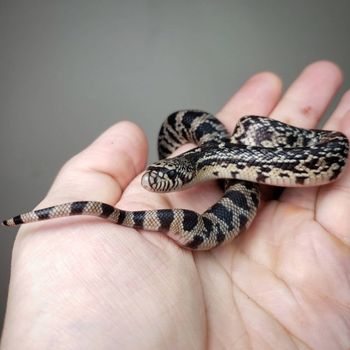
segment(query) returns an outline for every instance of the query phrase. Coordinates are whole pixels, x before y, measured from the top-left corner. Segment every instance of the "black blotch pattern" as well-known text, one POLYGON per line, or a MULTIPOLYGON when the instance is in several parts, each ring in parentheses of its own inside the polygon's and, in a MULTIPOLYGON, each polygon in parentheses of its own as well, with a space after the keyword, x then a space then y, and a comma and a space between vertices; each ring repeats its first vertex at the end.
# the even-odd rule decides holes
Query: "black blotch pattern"
POLYGON ((182 144, 181 140, 179 138, 180 135, 176 133, 177 132, 171 129, 167 129, 169 138, 171 138, 175 144, 182 144))
POLYGON ((185 231, 190 231, 197 225, 198 221, 198 214, 192 211, 186 210, 184 213, 183 226, 185 231))
POLYGON ((252 182, 245 182, 244 185, 246 188, 251 190, 252 189, 255 187, 257 187, 255 186, 257 185, 252 182))
MULTIPOLYGON (((191 125, 195 119, 204 114, 206 114, 206 112, 198 110, 190 110, 185 113, 182 120, 184 125, 191 126, 191 125)), ((175 116, 177 113, 178 112, 175 112, 175 116)))
POLYGON ((204 234, 207 238, 209 237, 211 233, 213 228, 213 224, 211 220, 206 217, 203 217, 204 230, 204 234))
POLYGON ((86 201, 81 201, 77 202, 73 202, 70 209, 71 215, 77 215, 82 214, 88 202, 86 201))
POLYGON ((265 130, 267 129, 263 127, 258 130, 257 130, 255 142, 257 146, 261 146, 263 141, 269 140, 273 139, 272 138, 273 133, 271 131, 267 130, 265 130))
POLYGON ((35 213, 38 217, 40 221, 41 220, 49 219, 50 215, 51 210, 52 212, 53 207, 49 207, 51 208, 47 208, 36 210, 35 213))
POLYGON ((174 219, 174 212, 171 210, 161 210, 157 211, 157 217, 160 223, 160 229, 163 230, 167 230, 171 227, 170 226, 174 219))
MULTIPOLYGON (((193 123, 195 119, 203 115, 206 112, 201 111, 197 111, 193 110, 195 111, 187 111, 184 115, 182 119, 182 123, 184 127, 184 129, 191 130, 192 128, 193 123)), ((198 140, 197 135, 194 135, 197 140, 198 140)))
POLYGON ((142 228, 144 223, 145 217, 145 211, 137 211, 133 212, 133 220, 136 228, 142 228))
POLYGON ((163 145, 159 143, 158 150, 158 155, 159 159, 162 159, 169 155, 169 153, 170 153, 168 148, 164 147, 163 145))
POLYGON ((195 136, 197 140, 199 140, 206 134, 211 133, 215 131, 213 128, 211 128, 209 124, 203 123, 205 124, 200 125, 195 131, 195 136))
POLYGON ((331 177, 330 176, 330 180, 333 180, 337 178, 341 171, 342 170, 340 166, 340 168, 335 170, 334 171, 331 177))
POLYGON ((167 117, 167 122, 171 125, 173 126, 175 124, 176 116, 178 112, 179 111, 176 111, 172 113, 167 117))
POLYGON ((260 171, 269 172, 271 169, 270 165, 261 164, 260 169, 262 170, 260 171))
MULTIPOLYGON (((339 159, 339 156, 330 156, 332 157, 327 157, 327 161, 326 159, 328 165, 331 165, 333 163, 340 163, 342 162, 342 158, 340 157, 339 159)), ((346 151, 345 156, 347 153, 346 151)), ((345 158, 346 160, 346 157, 345 158)))
POLYGON ((228 140, 226 133, 224 128, 221 129, 221 123, 215 119, 211 118, 210 123, 206 122, 201 125, 195 130, 196 137, 199 141, 204 135, 208 134, 212 135, 216 135, 217 139, 217 140, 212 139, 214 140, 211 141, 219 142, 222 140, 228 140))
POLYGON ((296 171, 295 167, 298 165, 298 162, 296 161, 292 162, 288 162, 284 163, 281 165, 276 164, 276 167, 280 167, 281 169, 286 170, 296 171))
POLYGON ((265 175, 261 173, 257 176, 257 182, 261 183, 259 182, 263 183, 265 182, 268 176, 265 175))
POLYGON ((232 221, 226 224, 228 225, 227 228, 228 232, 232 232, 235 228, 236 230, 236 221, 232 221))
MULTIPOLYGON (((13 220, 16 225, 19 225, 23 223, 23 221, 20 215, 18 215, 14 217, 13 220)), ((6 221, 4 221, 5 226, 6 225, 6 221)))
POLYGON ((238 173, 238 171, 230 171, 231 175, 232 178, 236 178, 236 176, 238 173))
POLYGON ((126 212, 122 210, 121 209, 118 217, 117 224, 122 224, 126 216, 126 212))
POLYGON ((239 224, 240 230, 243 230, 248 221, 248 217, 244 216, 246 215, 240 214, 239 217, 239 224))
POLYGON ((295 135, 289 134, 291 135, 288 135, 286 140, 287 142, 287 144, 293 144, 297 141, 297 137, 295 135))
POLYGON ((241 163, 237 163, 235 164, 237 168, 241 170, 245 168, 247 166, 245 164, 241 163))
POLYGON ((190 137, 189 130, 185 128, 183 130, 182 128, 181 134, 182 138, 188 141, 190 141, 190 137))
POLYGON ((214 214, 217 217, 225 222, 231 222, 233 218, 233 216, 232 212, 223 205, 221 203, 217 203, 211 208, 210 212, 214 214))
POLYGON ((225 235, 224 234, 220 232, 220 234, 219 232, 216 236, 216 240, 218 244, 222 243, 225 239, 225 235))
POLYGON ((245 210, 249 210, 250 208, 248 205, 247 199, 246 198, 241 192, 237 191, 230 191, 229 196, 231 201, 236 205, 245 210))
POLYGON ((305 181, 307 177, 301 176, 297 176, 296 179, 296 184, 302 184, 300 185, 304 184, 305 181))
POLYGON ((101 212, 100 217, 106 218, 108 217, 114 212, 115 208, 113 206, 103 203, 101 205, 102 210, 102 214, 101 212))
POLYGON ((251 193, 250 195, 251 199, 256 207, 258 207, 260 200, 258 196, 257 197, 256 193, 251 193))
POLYGON ((199 236, 200 235, 195 235, 192 240, 192 241, 187 244, 186 245, 187 248, 194 249, 198 248, 199 245, 203 243, 204 240, 203 237, 199 236))

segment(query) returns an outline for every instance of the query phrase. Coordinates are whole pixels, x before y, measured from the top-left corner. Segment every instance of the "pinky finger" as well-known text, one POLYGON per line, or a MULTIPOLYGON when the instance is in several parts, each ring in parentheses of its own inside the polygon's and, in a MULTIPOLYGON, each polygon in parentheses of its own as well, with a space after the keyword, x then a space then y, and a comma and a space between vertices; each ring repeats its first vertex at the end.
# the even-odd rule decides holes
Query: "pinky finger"
MULTIPOLYGON (((350 244, 350 221, 348 213, 348 209, 350 206, 350 170, 349 161, 343 173, 339 179, 333 183, 325 186, 320 189, 316 204, 315 218, 327 231, 332 233, 339 239, 347 244, 350 244)), ((350 93, 344 94, 344 96, 339 105, 328 122, 325 127, 327 129, 337 130, 343 132, 350 140, 350 93)))

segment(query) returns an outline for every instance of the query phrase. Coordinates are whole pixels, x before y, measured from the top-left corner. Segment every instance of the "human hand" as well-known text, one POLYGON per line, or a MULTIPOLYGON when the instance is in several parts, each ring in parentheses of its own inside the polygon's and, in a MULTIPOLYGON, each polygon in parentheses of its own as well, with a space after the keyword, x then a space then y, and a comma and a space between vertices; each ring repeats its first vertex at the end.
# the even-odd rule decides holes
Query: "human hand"
MULTIPOLYGON (((147 349, 294 348, 343 349, 350 346, 349 283, 350 264, 349 245, 350 219, 345 215, 350 203, 350 170, 348 166, 340 180, 319 188, 293 188, 285 190, 278 200, 264 201, 250 229, 231 243, 207 252, 192 252, 182 249, 161 233, 143 232, 119 226, 97 218, 75 217, 30 224, 21 228, 15 243, 8 306, 2 342, 3 349, 12 348, 38 349, 50 346, 54 348, 147 349)), ((138 127, 128 122, 121 122, 109 129, 89 147, 72 159, 63 167, 41 207, 77 200, 94 200, 106 202, 128 210, 167 208, 187 208, 202 212, 222 196, 213 183, 202 184, 182 192, 163 194, 148 193, 140 185, 140 173, 145 167, 147 149, 145 136, 138 127)), ((281 98, 281 82, 271 73, 259 74, 250 79, 228 102, 217 115, 231 132, 239 117, 248 114, 266 115, 300 127, 315 127, 341 83, 341 74, 336 66, 327 62, 318 62, 306 68, 281 98)), ((346 93, 326 125, 327 129, 340 130, 350 137, 350 93, 346 93)))

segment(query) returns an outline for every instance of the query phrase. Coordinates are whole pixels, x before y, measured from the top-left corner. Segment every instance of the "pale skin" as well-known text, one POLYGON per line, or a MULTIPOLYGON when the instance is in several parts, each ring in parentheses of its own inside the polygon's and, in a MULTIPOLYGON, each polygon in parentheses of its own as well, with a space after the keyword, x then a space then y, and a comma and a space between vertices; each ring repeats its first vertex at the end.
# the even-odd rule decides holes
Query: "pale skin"
MULTIPOLYGON (((346 349, 350 346, 350 167, 347 167, 341 179, 332 184, 317 188, 286 189, 278 199, 264 201, 251 228, 231 243, 207 252, 192 252, 180 248, 163 234, 139 231, 118 226, 98 218, 84 217, 67 218, 26 225, 21 228, 15 243, 7 312, 1 345, 2 349, 284 349, 346 349)), ((140 128, 129 122, 121 122, 111 127, 86 149, 65 164, 48 194, 38 207, 43 207, 74 200, 98 200, 126 209, 187 208, 202 212, 220 197, 221 193, 214 183, 204 184, 182 192, 167 194, 149 193, 140 186, 140 177, 147 160, 147 141, 140 128)), ((231 132, 239 117, 246 114, 266 115, 297 126, 309 128, 316 126, 341 84, 342 75, 338 67, 329 62, 321 61, 306 67, 282 96, 280 79, 272 73, 260 73, 250 78, 217 114, 231 132)), ((324 127, 341 131, 350 137, 350 92, 346 92, 324 127)))

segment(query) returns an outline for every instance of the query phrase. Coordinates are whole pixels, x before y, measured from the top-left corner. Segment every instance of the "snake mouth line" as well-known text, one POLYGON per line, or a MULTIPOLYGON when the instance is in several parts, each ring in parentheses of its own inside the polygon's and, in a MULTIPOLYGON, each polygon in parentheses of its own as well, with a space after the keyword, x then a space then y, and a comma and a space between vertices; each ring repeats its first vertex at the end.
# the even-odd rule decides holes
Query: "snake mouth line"
POLYGON ((147 172, 142 176, 141 180, 141 184, 146 190, 151 191, 152 191, 152 188, 150 182, 150 177, 149 172, 147 172))
POLYGON ((141 185, 147 190, 153 192, 168 192, 169 190, 169 185, 167 182, 159 181, 161 176, 159 175, 161 174, 155 171, 148 171, 142 176, 141 181, 141 185))
POLYGON ((142 176, 141 181, 141 185, 147 190, 151 192, 167 193, 170 192, 174 191, 177 189, 176 185, 177 183, 170 180, 166 178, 166 176, 162 172, 151 170, 149 170, 142 176))

